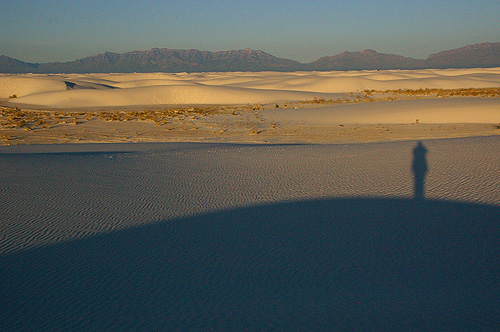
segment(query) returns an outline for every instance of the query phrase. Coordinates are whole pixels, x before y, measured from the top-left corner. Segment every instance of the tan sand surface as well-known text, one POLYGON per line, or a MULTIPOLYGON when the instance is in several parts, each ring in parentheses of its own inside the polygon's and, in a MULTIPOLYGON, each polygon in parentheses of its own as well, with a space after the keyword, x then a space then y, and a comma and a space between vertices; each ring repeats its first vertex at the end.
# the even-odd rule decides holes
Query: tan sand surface
POLYGON ((477 123, 500 123, 500 98, 491 99, 481 98, 462 98, 458 99, 436 99, 414 100, 404 100, 376 103, 366 103, 306 109, 270 110, 261 112, 267 119, 274 121, 300 123, 311 125, 366 124, 422 124, 477 123))
POLYGON ((384 90, 434 88, 451 89, 500 87, 500 68, 491 69, 425 70, 354 71, 350 72, 305 72, 283 73, 270 72, 252 73, 189 73, 171 74, 166 73, 146 74, 67 74, 49 75, 29 74, 0 76, 0 98, 8 98, 15 95, 15 100, 11 100, 12 104, 60 108, 129 106, 185 104, 228 104, 269 103, 327 97, 334 98, 336 94, 367 90, 384 90))
POLYGON ((500 271, 500 118, 500 69, 290 73, 116 74, 68 75, 0 75, 0 285, 0 331, 46 331, 281 330, 340 330, 423 331, 448 330, 498 330, 500 294, 498 279, 500 271), (335 144, 291 144, 287 143, 331 143, 335 144))
POLYGON ((26 144, 49 143, 185 141, 238 142, 349 142, 496 135, 500 121, 500 68, 485 69, 409 70, 334 72, 188 73, 114 74, 0 75, 0 144, 26 144))

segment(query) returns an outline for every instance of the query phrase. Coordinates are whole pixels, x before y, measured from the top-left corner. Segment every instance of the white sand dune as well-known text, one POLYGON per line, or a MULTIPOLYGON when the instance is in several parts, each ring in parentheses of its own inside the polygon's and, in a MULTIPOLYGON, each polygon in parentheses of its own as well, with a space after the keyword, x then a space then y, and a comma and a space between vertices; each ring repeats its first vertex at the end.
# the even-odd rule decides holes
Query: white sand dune
POLYGON ((175 105, 187 104, 192 105, 202 104, 200 105, 212 104, 216 105, 283 102, 291 100, 298 100, 311 99, 315 97, 331 97, 321 93, 285 91, 277 90, 263 90, 235 87, 220 86, 186 85, 170 85, 140 86, 133 88, 92 90, 88 89, 75 89, 68 91, 51 92, 27 96, 16 99, 15 103, 34 105, 39 105, 47 107, 64 108, 104 107, 123 106, 175 105))
POLYGON ((18 75, 0 75, 0 98, 7 98, 15 94, 18 98, 9 101, 13 104, 60 108, 68 108, 155 105, 192 104, 230 104, 269 103, 318 98, 336 98, 339 94, 366 90, 385 90, 431 88, 441 88, 446 89, 500 87, 500 68, 486 69, 408 70, 334 72, 306 72, 284 73, 271 72, 251 73, 246 72, 226 73, 189 73, 170 74, 166 73, 136 74, 75 74, 41 75, 28 74, 18 75))
POLYGON ((48 76, 34 75, 2 75, 0 78, 0 98, 8 98, 14 95, 18 97, 42 93, 48 93, 67 90, 67 86, 61 76, 55 79, 48 76))
POLYGON ((265 110, 260 112, 268 121, 294 125, 303 125, 324 126, 346 124, 436 124, 463 123, 500 123, 500 99, 459 98, 461 99, 439 99, 381 102, 373 103, 357 104, 305 109, 291 109, 265 110))
MULTIPOLYGON (((176 218, 228 208, 289 200, 313 199, 325 197, 391 197, 408 198, 412 196, 412 176, 411 169, 413 141, 384 143, 323 145, 257 145, 182 143, 134 144, 89 144, 0 146, 1 186, 0 214, 3 218, 3 238, 0 242, 0 253, 21 250, 25 247, 36 246, 129 227, 162 219, 176 218), (32 220, 26 224, 21 220, 32 220)), ((434 140, 424 141, 429 151, 428 160, 430 169, 426 194, 429 199, 442 199, 465 202, 500 205, 500 155, 497 151, 500 136, 471 138, 434 140)))
POLYGON ((476 330, 495 331, 499 324, 500 221, 500 137, 426 140, 428 171, 425 180, 425 201, 413 200, 413 151, 417 142, 321 145, 157 144, 97 144, 0 147, 0 221, 0 331, 97 331, 228 330, 257 331, 268 330, 347 331, 360 330, 397 331, 476 330))
POLYGON ((211 117, 161 126, 147 122, 91 120, 78 124, 59 123, 52 129, 6 128, 4 141, 21 144, 20 134, 70 137, 78 131, 92 141, 101 130, 108 143, 112 133, 134 137, 152 132, 172 133, 174 139, 189 127, 200 141, 207 138, 206 128, 222 139, 232 131, 247 144, 188 143, 19 145, 0 146, 0 331, 94 331, 233 330, 376 331, 498 330, 500 315, 500 167, 499 138, 496 124, 500 123, 500 99, 476 97, 430 98, 351 104, 304 105, 302 109, 286 107, 280 103, 317 98, 335 98, 366 89, 473 88, 500 87, 500 68, 448 70, 264 73, 0 75, 0 102, 23 107, 65 109, 169 105, 274 104, 260 110, 214 113, 211 117), (324 131, 336 136, 348 130, 358 136, 357 124, 365 124, 368 139, 379 134, 376 124, 402 124, 395 142, 340 144, 248 144, 251 137, 266 135, 259 142, 275 142, 308 131, 311 143, 324 131), (434 137, 431 131, 439 124, 469 123, 489 127, 488 136, 422 140, 427 153, 415 153, 417 142, 408 137, 434 137), (415 196, 424 187, 424 199, 415 196), (414 128, 419 136, 409 136, 414 128))

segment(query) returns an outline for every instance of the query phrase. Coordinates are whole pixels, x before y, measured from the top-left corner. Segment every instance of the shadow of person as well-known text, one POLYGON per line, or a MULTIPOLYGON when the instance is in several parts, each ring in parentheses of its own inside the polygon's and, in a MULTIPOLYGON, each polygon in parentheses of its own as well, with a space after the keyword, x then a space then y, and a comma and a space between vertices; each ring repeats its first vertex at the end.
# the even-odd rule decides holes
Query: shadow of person
POLYGON ((422 332, 445 331, 499 331, 500 272, 500 207, 455 202, 377 198, 333 198, 274 203, 235 208, 156 222, 11 253, 0 255, 0 331, 146 331, 347 331, 422 332))
POLYGON ((419 200, 424 200, 424 194, 425 176, 428 170, 426 155, 428 151, 425 147, 422 142, 418 142, 416 146, 413 150, 413 155, 412 170, 414 174, 414 199, 419 200))

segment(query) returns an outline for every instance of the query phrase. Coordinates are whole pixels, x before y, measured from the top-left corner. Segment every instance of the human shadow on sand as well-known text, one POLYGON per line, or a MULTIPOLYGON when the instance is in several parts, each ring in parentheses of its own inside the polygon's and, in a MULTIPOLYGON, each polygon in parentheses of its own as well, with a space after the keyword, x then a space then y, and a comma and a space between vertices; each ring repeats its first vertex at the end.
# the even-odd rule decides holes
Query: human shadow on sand
POLYGON ((0 330, 6 331, 298 331, 491 331, 500 329, 500 207, 425 200, 346 198, 301 201, 240 208, 174 220, 167 220, 154 224, 1 256, 0 330))
POLYGON ((425 177, 428 170, 426 155, 428 151, 422 142, 418 142, 416 146, 413 150, 412 170, 414 174, 414 197, 416 200, 420 200, 424 199, 424 195, 425 177))

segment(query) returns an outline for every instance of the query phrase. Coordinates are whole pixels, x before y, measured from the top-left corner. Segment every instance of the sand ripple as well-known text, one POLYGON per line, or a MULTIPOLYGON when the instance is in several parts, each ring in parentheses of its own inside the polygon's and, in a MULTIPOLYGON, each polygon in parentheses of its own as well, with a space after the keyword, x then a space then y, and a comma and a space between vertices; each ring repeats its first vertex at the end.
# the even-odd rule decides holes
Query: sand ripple
POLYGON ((300 330, 316 331, 333 330, 433 331, 438 330, 495 330, 500 316, 500 288, 498 284, 500 227, 497 222, 500 212, 498 207, 433 201, 419 202, 402 199, 321 199, 259 205, 251 207, 225 210, 197 216, 163 221, 155 224, 45 247, 0 257, 0 266, 5 268, 0 279, 8 291, 0 290, 4 302, 0 306, 0 326, 5 330, 27 331, 35 329, 56 331, 79 330, 149 331, 154 330, 245 330, 249 331, 300 330))
POLYGON ((337 145, 268 145, 169 143, 165 144, 107 145, 97 144, 3 147, 0 156, 0 285, 0 330, 100 331, 205 330, 358 330, 413 331, 496 329, 500 318, 499 253, 500 243, 500 160, 498 136, 424 141, 429 169, 426 181, 425 201, 413 201, 412 151, 416 142, 337 145))
MULTIPOLYGON (((411 172, 412 142, 388 143, 339 145, 275 145, 271 146, 173 143, 165 144, 46 146, 50 150, 65 149, 71 153, 0 154, 0 163, 3 171, 0 180, 2 227, 0 251, 5 253, 135 226, 141 224, 230 208, 273 202, 330 197, 413 197, 413 176, 411 172), (101 151, 78 152, 92 149, 101 151)), ((498 137, 427 141, 429 172, 426 180, 426 194, 427 198, 484 204, 500 205, 500 157, 496 150, 498 137)), ((4 147, 4 151, 15 151, 16 147, 4 147)), ((30 146, 16 148, 28 151, 30 146)))

